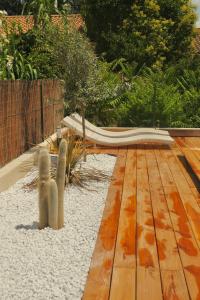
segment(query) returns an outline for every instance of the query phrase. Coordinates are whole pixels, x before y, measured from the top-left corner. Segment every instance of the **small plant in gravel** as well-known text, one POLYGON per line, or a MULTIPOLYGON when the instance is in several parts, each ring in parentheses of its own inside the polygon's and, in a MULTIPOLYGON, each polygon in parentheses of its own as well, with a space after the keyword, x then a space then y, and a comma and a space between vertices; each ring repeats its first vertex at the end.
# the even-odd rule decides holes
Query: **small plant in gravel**
MULTIPOLYGON (((72 134, 64 138, 67 144, 66 161, 64 165, 61 163, 64 171, 64 167, 65 165, 65 176, 63 177, 65 181, 65 186, 72 185, 89 190, 91 181, 106 181, 110 178, 106 173, 98 169, 90 167, 83 163, 83 159, 85 152, 85 150, 83 146, 82 141, 72 134)), ((56 158, 59 156, 59 149, 57 141, 50 141, 50 153, 55 155, 56 160, 53 159, 52 164, 50 164, 50 177, 57 181, 57 166, 59 163, 59 159, 56 158)), ((37 174, 34 179, 30 182, 25 185, 24 184, 24 188, 29 190, 34 189, 38 186, 39 178, 37 174)), ((38 153, 40 153, 38 148, 35 156, 34 165, 38 165, 39 156, 38 153)), ((32 165, 29 163, 23 166, 23 170, 29 170, 32 165)))
POLYGON ((65 175, 66 164, 67 146, 67 142, 63 139, 60 144, 58 158, 57 170, 56 175, 56 181, 53 179, 51 179, 50 171, 51 169, 50 157, 49 153, 47 149, 41 149, 39 156, 39 182, 38 186, 39 190, 39 229, 43 229, 48 226, 54 229, 61 229, 64 225, 64 208, 63 204, 64 200, 65 175))
MULTIPOLYGON (((68 145, 68 149, 66 157, 66 167, 65 171, 66 177, 66 185, 71 184, 72 184, 81 188, 84 188, 89 189, 91 180, 92 181, 102 181, 107 180, 110 178, 104 172, 99 170, 95 168, 90 168, 83 163, 85 152, 85 149, 82 140, 78 139, 77 138, 76 136, 72 135, 67 135, 66 140, 68 145)), ((58 149, 57 142, 53 143, 52 142, 51 149, 52 153, 56 154, 58 153, 58 149)), ((53 178, 56 178, 56 167, 52 167, 51 173, 53 178)))

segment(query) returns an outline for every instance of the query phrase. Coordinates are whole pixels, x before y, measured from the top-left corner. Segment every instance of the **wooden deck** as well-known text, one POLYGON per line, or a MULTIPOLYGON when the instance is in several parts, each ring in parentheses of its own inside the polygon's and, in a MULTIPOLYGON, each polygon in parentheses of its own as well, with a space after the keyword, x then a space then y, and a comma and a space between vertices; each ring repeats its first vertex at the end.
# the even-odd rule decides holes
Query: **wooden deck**
POLYGON ((195 149, 195 158, 200 160, 200 138, 176 138, 176 144, 172 147, 138 146, 120 149, 95 149, 100 153, 108 153, 117 155, 117 160, 109 190, 92 260, 84 293, 83 300, 133 300, 137 299, 146 300, 177 300, 200 299, 200 183, 195 176, 184 158, 182 148, 195 149))

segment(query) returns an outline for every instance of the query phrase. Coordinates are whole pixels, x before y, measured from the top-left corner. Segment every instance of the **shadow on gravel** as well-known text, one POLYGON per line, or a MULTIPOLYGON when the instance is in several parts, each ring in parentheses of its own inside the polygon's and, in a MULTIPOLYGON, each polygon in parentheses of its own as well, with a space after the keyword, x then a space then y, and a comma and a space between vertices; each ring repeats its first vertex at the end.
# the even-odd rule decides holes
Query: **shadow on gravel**
POLYGON ((38 222, 33 222, 33 224, 27 225, 21 224, 16 226, 15 229, 18 230, 24 229, 27 230, 34 230, 38 229, 38 222))

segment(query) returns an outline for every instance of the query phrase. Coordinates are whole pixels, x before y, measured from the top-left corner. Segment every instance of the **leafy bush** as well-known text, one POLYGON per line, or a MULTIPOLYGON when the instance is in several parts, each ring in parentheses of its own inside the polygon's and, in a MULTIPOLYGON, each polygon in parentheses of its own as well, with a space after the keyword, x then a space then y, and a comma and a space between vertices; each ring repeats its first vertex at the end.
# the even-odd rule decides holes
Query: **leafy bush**
MULTIPOLYGON (((159 13, 157 5, 151 8, 151 4, 159 3, 161 9, 166 5, 165 1, 146 1, 149 7, 143 7, 142 2, 138 2, 136 9, 126 18, 128 23, 123 23, 124 17, 119 21, 125 25, 119 30, 124 30, 124 35, 120 37, 120 41, 124 41, 121 54, 116 43, 117 56, 121 57, 110 63, 99 60, 94 51, 93 46, 84 34, 77 31, 68 24, 67 11, 59 12, 63 22, 58 25, 52 24, 50 14, 54 6, 54 1, 41 0, 39 1, 33 0, 26 5, 30 12, 34 13, 35 27, 24 34, 18 25, 8 30, 3 22, 4 32, 0 40, 0 79, 40 79, 51 78, 60 79, 65 82, 65 94, 66 114, 76 111, 83 112, 88 119, 99 126, 119 125, 124 126, 148 126, 175 127, 200 127, 200 56, 191 54, 186 58, 179 60, 176 66, 172 63, 160 72, 160 68, 165 59, 173 62, 175 58, 183 56, 179 53, 185 44, 186 53, 190 43, 192 22, 194 17, 190 5, 186 6, 189 20, 185 20, 182 14, 184 7, 181 2, 173 4, 172 11, 181 11, 181 15, 174 16, 173 23, 175 28, 179 19, 183 22, 182 26, 188 26, 188 31, 179 48, 173 40, 165 40, 165 34, 172 25, 170 20, 165 24, 165 15, 157 24, 156 19, 159 13), (132 35, 132 28, 136 21, 132 16, 137 12, 140 7, 144 8, 139 13, 146 11, 148 16, 149 10, 153 10, 153 14, 149 16, 150 21, 142 14, 137 20, 137 31, 132 35), (155 20, 157 29, 151 32, 149 27, 155 20), (160 36, 160 27, 162 30, 163 23, 167 26, 163 32, 164 36, 160 36), (138 60, 128 58, 130 53, 137 56, 138 60), (121 56, 126 53, 128 63, 121 56), (145 68, 148 64, 153 66, 152 70, 145 68), (146 35, 146 29, 151 33, 146 35), (124 46, 128 52, 124 52, 124 46), (128 39, 130 33, 132 38, 128 39)), ((181 36, 181 31, 177 31, 176 42, 181 36)), ((118 38, 119 28, 112 32, 118 38)), ((104 25, 109 26, 109 19, 104 25)), ((114 22, 118 20, 113 16, 114 22)), ((183 4, 189 1, 185 0, 183 4)), ((115 45, 110 48, 114 49, 115 45)))
MULTIPOLYGON (((126 80, 128 79, 127 89, 123 96, 120 97, 120 101, 118 101, 118 107, 115 111, 117 118, 116 123, 121 126, 144 126, 153 127, 157 126, 166 127, 200 127, 200 73, 199 69, 191 70, 191 65, 186 69, 181 70, 180 66, 172 66, 164 71, 154 72, 150 69, 141 69, 139 74, 131 77, 126 75, 126 80)), ((126 68, 125 73, 127 74, 126 68)))
POLYGON ((91 101, 88 106, 86 113, 86 117, 92 122, 99 126, 106 126, 117 125, 117 110, 122 97, 124 93, 126 87, 121 78, 119 73, 112 72, 112 64, 104 63, 106 62, 102 62, 98 64, 97 74, 96 78, 94 82, 96 90, 95 101, 91 101))
POLYGON ((185 126, 186 127, 200 127, 200 71, 198 70, 194 71, 190 70, 185 70, 179 80, 178 80, 182 97, 183 107, 183 115, 185 126))
POLYGON ((137 77, 131 84, 130 88, 124 95, 123 103, 120 106, 118 111, 119 125, 124 126, 154 127, 158 125, 162 127, 170 127, 178 124, 181 125, 182 123, 182 117, 183 109, 180 94, 177 85, 170 84, 166 83, 167 79, 164 73, 160 72, 155 73, 150 70, 147 71, 145 75, 137 77))
POLYGON ((114 113, 115 103, 114 99, 122 92, 122 83, 120 77, 115 73, 111 72, 112 65, 105 62, 100 62, 95 55, 93 47, 85 35, 69 27, 64 17, 63 23, 64 25, 64 30, 60 30, 60 28, 54 25, 48 26, 41 34, 41 36, 37 36, 37 46, 29 56, 34 63, 34 67, 39 70, 39 78, 45 78, 48 76, 64 80, 65 84, 65 95, 66 113, 74 112, 76 110, 80 111, 85 108, 86 112, 86 116, 97 124, 100 125, 107 125, 115 119, 114 113))
POLYGON ((59 25, 52 24, 47 8, 45 8, 42 0, 38 3, 32 0, 32 7, 36 12, 38 4, 44 10, 37 17, 34 28, 23 34, 21 29, 17 27, 7 34, 7 43, 3 42, 3 50, 0 54, 1 70, 1 78, 6 79, 42 79, 51 78, 60 79, 65 82, 65 95, 66 113, 83 110, 86 110, 86 115, 99 125, 107 125, 115 119, 114 114, 114 104, 116 103, 111 101, 121 92, 121 81, 119 76, 110 71, 110 65, 99 61, 96 56, 92 45, 83 33, 79 32, 68 24, 68 18, 66 12, 61 13, 62 20, 59 25))
POLYGON ((9 79, 15 80, 16 79, 37 79, 37 70, 33 66, 32 59, 28 58, 26 52, 21 49, 21 45, 23 44, 24 35, 20 26, 15 25, 10 29, 8 29, 3 19, 0 28, 1 31, 2 29, 2 33, 0 33, 0 79, 4 80, 9 79))

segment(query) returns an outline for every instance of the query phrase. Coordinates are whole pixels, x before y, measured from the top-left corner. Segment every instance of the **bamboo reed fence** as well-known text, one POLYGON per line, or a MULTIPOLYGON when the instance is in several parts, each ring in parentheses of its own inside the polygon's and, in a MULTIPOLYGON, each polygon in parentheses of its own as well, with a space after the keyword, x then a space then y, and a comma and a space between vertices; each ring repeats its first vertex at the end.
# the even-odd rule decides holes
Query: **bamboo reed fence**
POLYGON ((63 88, 61 82, 57 80, 34 80, 34 81, 18 80, 14 81, 9 80, 5 81, 0 81, 0 167, 4 165, 24 152, 34 145, 35 145, 41 142, 47 137, 53 133, 63 117, 64 113, 63 94, 63 88))

